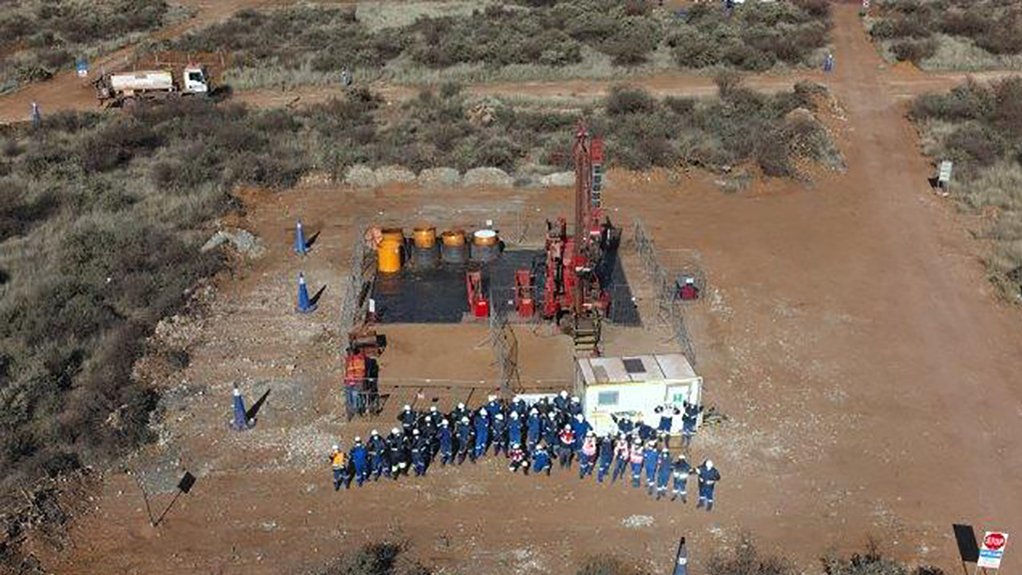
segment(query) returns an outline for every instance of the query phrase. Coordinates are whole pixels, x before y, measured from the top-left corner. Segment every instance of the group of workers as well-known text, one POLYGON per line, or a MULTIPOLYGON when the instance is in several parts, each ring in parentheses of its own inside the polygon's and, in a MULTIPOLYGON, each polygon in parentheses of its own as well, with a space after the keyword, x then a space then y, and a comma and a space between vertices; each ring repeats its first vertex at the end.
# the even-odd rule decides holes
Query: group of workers
POLYGON ((396 481, 400 475, 424 476, 433 463, 462 465, 466 459, 474 463, 487 454, 505 455, 510 472, 551 474, 556 459, 559 468, 570 470, 577 459, 579 479, 594 475, 601 484, 609 475, 611 484, 630 475, 632 487, 641 487, 644 479, 649 494, 658 500, 667 497, 670 484, 670 500, 687 501, 688 475, 696 475, 699 488, 698 507, 713 508, 715 486, 721 475, 710 459, 693 468, 683 452, 672 458, 669 445, 675 417, 682 417, 682 446, 687 449, 695 432, 702 407, 684 402, 681 408, 663 405, 655 409, 659 419, 655 428, 637 418, 614 418, 618 431, 598 437, 584 417, 580 401, 563 391, 551 400, 544 398, 530 405, 519 398, 507 403, 492 395, 486 404, 473 410, 460 403, 450 413, 444 414, 434 406, 419 413, 406 404, 397 417, 399 423, 385 437, 374 429, 366 442, 357 436, 349 450, 334 444, 330 457, 335 490, 386 476, 396 481))

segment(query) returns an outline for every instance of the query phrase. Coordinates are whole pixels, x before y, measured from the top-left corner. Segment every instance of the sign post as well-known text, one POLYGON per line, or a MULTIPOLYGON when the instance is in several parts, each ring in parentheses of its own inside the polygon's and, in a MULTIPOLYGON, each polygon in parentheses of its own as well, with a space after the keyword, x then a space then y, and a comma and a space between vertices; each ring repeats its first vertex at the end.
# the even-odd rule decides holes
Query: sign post
POLYGON ((978 569, 999 569, 1000 564, 1004 554, 1008 537, 1008 533, 1004 532, 986 532, 982 541, 979 551, 979 556, 976 565, 978 569))
POLYGON ((953 162, 949 160, 945 160, 940 163, 938 175, 938 185, 942 191, 942 195, 947 196, 949 193, 949 188, 952 172, 953 162))

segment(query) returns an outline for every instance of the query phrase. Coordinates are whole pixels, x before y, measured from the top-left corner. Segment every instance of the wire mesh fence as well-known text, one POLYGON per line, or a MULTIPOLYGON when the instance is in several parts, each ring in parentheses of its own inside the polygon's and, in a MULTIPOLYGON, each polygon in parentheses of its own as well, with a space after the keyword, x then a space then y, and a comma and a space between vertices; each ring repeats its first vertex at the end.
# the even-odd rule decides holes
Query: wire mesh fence
POLYGON ((359 229, 353 243, 347 284, 342 301, 340 317, 340 327, 343 334, 355 327, 357 322, 364 318, 369 304, 369 296, 372 290, 372 283, 375 277, 375 252, 366 248, 366 229, 359 229))
MULTIPOLYGON (((633 230, 634 247, 653 289, 657 320, 671 332, 672 337, 682 349, 682 353, 686 356, 693 368, 696 364, 696 357, 685 319, 683 306, 679 303, 677 295, 678 289, 677 285, 679 274, 666 268, 662 264, 653 241, 641 219, 636 218, 633 230)), ((700 272, 701 281, 705 286, 705 279, 700 272)))

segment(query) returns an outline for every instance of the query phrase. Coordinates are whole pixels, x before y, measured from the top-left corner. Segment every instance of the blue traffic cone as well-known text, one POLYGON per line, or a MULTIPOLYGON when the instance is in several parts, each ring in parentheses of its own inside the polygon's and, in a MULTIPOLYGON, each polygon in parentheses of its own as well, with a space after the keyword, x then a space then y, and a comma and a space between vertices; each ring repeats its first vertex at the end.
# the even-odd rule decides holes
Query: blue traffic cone
POLYGON ((239 389, 235 387, 233 390, 233 417, 232 426, 235 430, 240 431, 246 430, 250 427, 249 424, 243 398, 239 389))
POLYGON ((305 279, 303 274, 301 272, 298 277, 298 301, 296 311, 303 313, 308 313, 314 311, 316 307, 311 301, 305 279))
POLYGON ((308 248, 301 220, 298 220, 296 226, 294 250, 298 255, 306 255, 308 248))

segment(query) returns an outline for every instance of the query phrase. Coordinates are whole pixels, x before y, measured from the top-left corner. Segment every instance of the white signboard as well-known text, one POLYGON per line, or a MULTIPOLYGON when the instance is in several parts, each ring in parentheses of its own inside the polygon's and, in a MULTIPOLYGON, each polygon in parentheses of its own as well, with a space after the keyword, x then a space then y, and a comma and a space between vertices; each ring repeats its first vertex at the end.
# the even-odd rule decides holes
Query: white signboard
POLYGON ((944 160, 946 161, 942 161, 939 167, 938 182, 945 185, 948 184, 951 178, 952 169, 953 165, 952 161, 944 160))
POLYGON ((1008 533, 1002 532, 986 532, 980 547, 979 556, 976 567, 992 569, 998 569, 1004 554, 1008 537, 1008 533))

